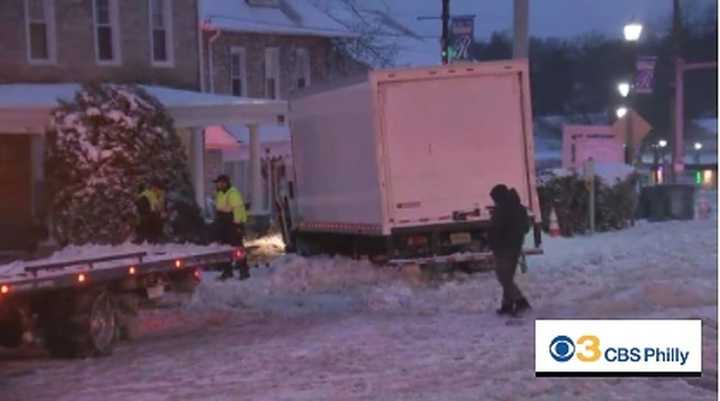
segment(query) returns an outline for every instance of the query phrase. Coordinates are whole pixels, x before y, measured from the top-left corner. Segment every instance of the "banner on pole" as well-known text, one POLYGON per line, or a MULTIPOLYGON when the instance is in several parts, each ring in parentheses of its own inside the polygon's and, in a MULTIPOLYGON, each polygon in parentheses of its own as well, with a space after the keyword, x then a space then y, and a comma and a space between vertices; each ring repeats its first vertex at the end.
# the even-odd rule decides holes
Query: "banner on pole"
POLYGON ((653 91, 655 69, 657 57, 639 57, 636 62, 636 73, 634 87, 635 92, 641 94, 651 94, 653 91))
POLYGON ((450 22, 449 43, 449 59, 453 61, 457 60, 461 61, 470 59, 469 49, 474 40, 474 15, 468 15, 466 16, 456 16, 452 17, 450 22))

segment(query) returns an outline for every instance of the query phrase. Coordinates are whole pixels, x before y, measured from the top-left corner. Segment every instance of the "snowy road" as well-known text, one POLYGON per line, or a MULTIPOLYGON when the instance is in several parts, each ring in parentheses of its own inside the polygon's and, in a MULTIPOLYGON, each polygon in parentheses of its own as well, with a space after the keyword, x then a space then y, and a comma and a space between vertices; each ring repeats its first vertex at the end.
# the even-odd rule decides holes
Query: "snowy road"
POLYGON ((511 327, 494 313, 500 291, 492 274, 458 275, 451 278, 427 280, 411 270, 400 272, 374 268, 366 263, 331 258, 307 259, 289 256, 278 258, 269 269, 254 270, 252 279, 245 282, 219 283, 206 279, 189 308, 151 312, 143 318, 146 335, 135 342, 120 344, 111 358, 76 361, 59 361, 4 352, 0 356, 0 400, 106 400, 273 400, 675 400, 717 400, 717 220, 707 221, 675 222, 656 224, 640 223, 631 230, 585 238, 549 240, 545 245, 546 255, 531 259, 529 273, 519 276, 519 283, 535 306, 534 317, 621 318, 704 318, 704 374, 702 379, 535 379, 533 368, 533 325, 531 317, 511 327))

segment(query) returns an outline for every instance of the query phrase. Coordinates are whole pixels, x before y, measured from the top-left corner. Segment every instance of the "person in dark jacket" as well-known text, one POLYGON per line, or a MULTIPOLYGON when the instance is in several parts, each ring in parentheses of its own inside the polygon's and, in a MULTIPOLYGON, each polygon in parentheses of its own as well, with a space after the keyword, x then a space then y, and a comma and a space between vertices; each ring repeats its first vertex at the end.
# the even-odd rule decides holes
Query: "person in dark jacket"
POLYGON ((518 193, 501 184, 495 186, 491 191, 490 195, 496 205, 492 212, 491 227, 489 231, 489 244, 494 256, 496 265, 496 274, 503 291, 501 308, 497 310, 497 314, 516 314, 530 308, 529 303, 515 283, 514 279, 525 236, 529 229, 529 225, 527 211, 520 201, 518 193))

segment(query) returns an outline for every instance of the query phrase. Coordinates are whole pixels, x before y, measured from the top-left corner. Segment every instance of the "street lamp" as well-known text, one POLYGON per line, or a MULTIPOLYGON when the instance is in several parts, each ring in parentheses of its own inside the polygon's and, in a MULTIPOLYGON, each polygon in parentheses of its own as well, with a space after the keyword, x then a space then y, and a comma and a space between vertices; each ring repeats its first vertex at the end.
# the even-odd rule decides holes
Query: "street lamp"
POLYGON ((700 151, 701 150, 703 146, 702 143, 698 142, 697 141, 694 145, 694 149, 697 151, 700 151))
POLYGON ((630 84, 627 82, 623 82, 619 83, 617 88, 620 95, 624 98, 625 98, 629 95, 631 88, 630 84))
MULTIPOLYGON (((640 38, 643 28, 642 24, 632 21, 624 26, 623 32, 625 40, 631 44, 633 57, 633 67, 636 62, 635 58, 636 46, 640 38)), ((633 148, 633 144, 634 136, 632 130, 633 128, 631 118, 629 117, 625 119, 625 162, 630 165, 635 165, 635 152, 633 148)), ((618 85, 618 90, 628 106, 633 104, 633 99, 629 97, 631 90, 631 83, 623 82, 618 85)), ((628 114, 628 107, 623 106, 615 112, 620 119, 624 117, 628 114)))
POLYGON ((643 30, 643 25, 637 22, 632 22, 625 25, 623 30, 624 36, 626 41, 635 42, 639 40, 643 30))
POLYGON ((667 146, 668 142, 666 140, 662 139, 663 140, 659 140, 658 145, 659 147, 664 148, 667 146))
POLYGON ((627 107, 623 106, 621 106, 617 108, 616 113, 617 118, 621 119, 627 115, 628 111, 627 107))

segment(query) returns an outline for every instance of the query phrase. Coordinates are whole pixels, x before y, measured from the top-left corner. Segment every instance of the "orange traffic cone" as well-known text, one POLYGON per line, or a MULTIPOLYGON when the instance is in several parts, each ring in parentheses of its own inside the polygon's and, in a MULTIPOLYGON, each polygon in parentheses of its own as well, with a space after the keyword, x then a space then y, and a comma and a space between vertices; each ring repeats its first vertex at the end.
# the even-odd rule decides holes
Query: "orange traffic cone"
POLYGON ((557 237, 561 235, 560 228, 558 223, 558 219, 555 211, 554 208, 551 208, 550 219, 549 233, 551 237, 557 237))

